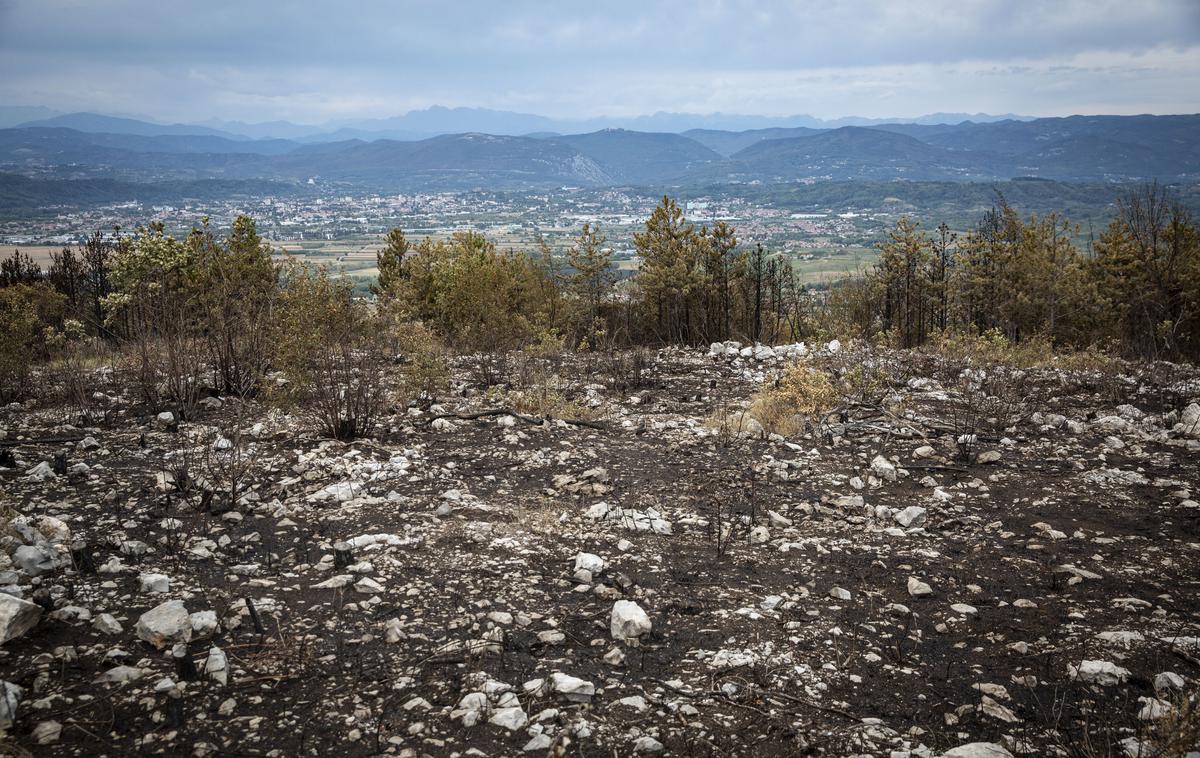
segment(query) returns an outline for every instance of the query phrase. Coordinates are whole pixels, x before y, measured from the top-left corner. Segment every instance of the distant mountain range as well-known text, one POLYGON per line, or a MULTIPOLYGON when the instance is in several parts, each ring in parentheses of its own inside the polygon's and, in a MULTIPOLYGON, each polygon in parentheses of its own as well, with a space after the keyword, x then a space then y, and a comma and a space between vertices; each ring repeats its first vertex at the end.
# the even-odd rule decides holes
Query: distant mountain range
POLYGON ((168 124, 114 114, 64 113, 41 107, 0 106, 0 128, 19 126, 65 127, 87 132, 123 133, 147 136, 174 134, 206 134, 235 139, 277 138, 304 141, 328 141, 392 139, 410 141, 441 135, 473 132, 515 136, 535 134, 576 134, 615 128, 644 131, 680 133, 692 129, 735 131, 794 127, 829 128, 890 123, 955 124, 970 120, 979 123, 1003 120, 1030 120, 1022 116, 954 113, 935 113, 913 119, 874 119, 855 117, 824 120, 805 115, 778 117, 716 113, 700 114, 659 112, 651 115, 578 119, 558 119, 539 115, 479 108, 433 106, 391 118, 342 120, 318 125, 297 124, 283 120, 259 123, 213 119, 197 124, 168 124))
MULTIPOLYGON (((43 179, 108 179, 127 181, 257 180, 330 183, 380 190, 448 190, 575 186, 623 186, 660 187, 739 183, 783 183, 828 180, 896 180, 981 181, 1019 177, 1095 182, 1159 179, 1172 182, 1200 180, 1200 116, 1092 116, 947 124, 893 123, 835 127, 781 126, 742 130, 692 129, 683 132, 606 129, 567 134, 548 129, 522 136, 499 133, 468 132, 408 140, 354 138, 334 141, 248 137, 211 126, 162 125, 92 114, 54 116, 20 128, 0 129, 0 171, 43 179)), ((404 123, 432 129, 435 120, 404 123)))

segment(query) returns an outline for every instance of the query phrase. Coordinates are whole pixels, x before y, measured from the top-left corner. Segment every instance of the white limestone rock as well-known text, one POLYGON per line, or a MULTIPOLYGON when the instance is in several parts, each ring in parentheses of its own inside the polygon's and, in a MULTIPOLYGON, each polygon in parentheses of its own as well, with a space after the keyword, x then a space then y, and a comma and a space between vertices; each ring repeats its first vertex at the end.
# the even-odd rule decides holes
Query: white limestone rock
POLYGON ((135 630, 138 637, 161 650, 173 644, 190 641, 193 633, 191 618, 184 603, 179 600, 171 600, 163 603, 141 615, 136 625, 135 630))
POLYGON ((588 681, 562 673, 557 672, 551 675, 551 686, 553 691, 569 701, 574 702, 589 702, 595 693, 595 685, 588 681))
POLYGON ((6 593, 0 593, 0 645, 24 635, 38 623, 42 614, 41 606, 18 598, 6 593))
POLYGON ((627 600, 617 600, 612 609, 610 619, 610 633, 613 638, 635 645, 641 637, 649 633, 652 628, 652 623, 645 611, 635 602, 627 600))
POLYGON ((1128 670, 1109 661, 1095 660, 1084 660, 1078 665, 1068 664, 1068 672, 1071 679, 1104 686, 1109 686, 1123 683, 1129 678, 1130 674, 1128 670))
POLYGON ((894 520, 903 527, 908 528, 922 527, 926 521, 927 515, 927 510, 919 506, 908 506, 894 515, 894 520))

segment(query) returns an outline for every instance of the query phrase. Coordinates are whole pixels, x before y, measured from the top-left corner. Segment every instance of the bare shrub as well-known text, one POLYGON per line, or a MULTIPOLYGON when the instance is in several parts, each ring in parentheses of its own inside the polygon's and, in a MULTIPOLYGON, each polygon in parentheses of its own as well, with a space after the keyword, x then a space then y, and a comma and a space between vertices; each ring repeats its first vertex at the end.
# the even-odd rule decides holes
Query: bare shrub
POLYGON ((549 384, 544 384, 517 392, 514 397, 514 409, 522 413, 550 418, 556 418, 572 420, 594 420, 597 416, 594 409, 565 396, 561 390, 549 384))
POLYGON ((213 376, 213 386, 223 393, 246 396, 256 392, 268 367, 270 331, 261 327, 270 320, 277 291, 277 276, 267 243, 259 237, 253 219, 240 215, 234 220, 230 234, 225 240, 216 240, 206 223, 189 237, 188 243, 195 255, 195 269, 191 286, 195 290, 202 315, 204 340, 213 376))
POLYGON ((648 384, 649 368, 652 362, 649 350, 639 347, 628 350, 621 350, 610 347, 601 352, 592 354, 597 364, 597 369, 593 371, 610 389, 625 392, 640 389, 648 384))
POLYGON ((1156 720, 1149 731, 1147 742, 1150 750, 1147 754, 1164 758, 1182 758, 1195 752, 1200 746, 1200 690, 1191 693, 1178 695, 1169 701, 1162 717, 1156 720))
POLYGON ((900 372, 888 353, 867 340, 853 340, 839 351, 823 353, 812 358, 813 365, 825 371, 830 377, 836 391, 848 402, 862 405, 883 406, 892 390, 900 381, 900 372))
POLYGON ((705 426, 716 431, 718 443, 723 447, 728 447, 733 444, 735 440, 753 437, 761 437, 763 433, 763 426, 752 416, 751 411, 741 408, 735 408, 723 403, 705 420, 705 426))
POLYGON ((55 330, 46 339, 53 355, 44 368, 44 375, 53 389, 56 401, 60 404, 71 422, 87 425, 107 417, 108 409, 96 400, 96 396, 101 383, 101 375, 109 371, 113 353, 111 346, 101 338, 87 337, 82 324, 74 320, 67 320, 63 330, 55 330))
POLYGON ((210 432, 203 440, 203 451, 199 458, 199 471, 206 510, 228 511, 236 507, 240 498, 247 492, 250 475, 258 466, 256 449, 243 428, 244 402, 238 400, 236 416, 228 429, 210 432))
POLYGON ((929 375, 939 380, 950 393, 950 430, 955 435, 959 460, 972 460, 980 442, 996 440, 1000 432, 1021 422, 1037 404, 1037 389, 1033 383, 1029 369, 1053 358, 1049 343, 1032 340, 1021 345, 1014 345, 996 331, 979 336, 955 336, 934 341, 924 352, 930 362, 929 375))

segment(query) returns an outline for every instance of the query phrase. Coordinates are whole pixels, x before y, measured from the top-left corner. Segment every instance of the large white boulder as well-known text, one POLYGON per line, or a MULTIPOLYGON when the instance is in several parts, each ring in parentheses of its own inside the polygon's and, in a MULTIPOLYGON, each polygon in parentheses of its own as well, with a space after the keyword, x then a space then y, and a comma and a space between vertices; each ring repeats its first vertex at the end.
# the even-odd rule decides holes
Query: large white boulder
POLYGON ((920 527, 925 523, 927 516, 927 512, 925 508, 918 506, 909 506, 894 515, 895 521, 902 526, 907 528, 912 527, 920 527))
POLYGON ((595 685, 588 681, 565 674, 556 672, 551 677, 552 690, 571 702, 589 702, 595 693, 595 685))
POLYGON ((932 594, 933 590, 929 584, 920 580, 916 577, 909 577, 907 584, 908 593, 912 596, 917 597, 924 596, 932 594))
POLYGON ((502 727, 509 731, 515 731, 524 727, 528 722, 528 717, 524 710, 518 706, 498 708, 489 719, 489 722, 502 727))
POLYGON ((648 634, 652 628, 652 624, 647 614, 637 603, 627 600, 619 600, 613 605, 610 621, 610 631, 613 638, 634 644, 644 635, 648 634))
POLYGON ((877 455, 872 461, 870 466, 870 470, 877 478, 888 481, 896 481, 897 477, 897 473, 895 465, 890 461, 881 455, 877 455))
POLYGON ((24 635, 38 623, 42 613, 42 608, 38 605, 15 597, 6 593, 0 593, 0 644, 24 635))
POLYGON ((185 643, 191 640, 193 630, 191 617, 184 603, 179 600, 171 600, 163 603, 141 615, 136 625, 136 633, 139 638, 153 645, 160 650, 177 643, 185 643))
POLYGON ((1109 661, 1095 660, 1084 660, 1077 666, 1068 663, 1068 670, 1071 679, 1104 686, 1119 684, 1125 682, 1131 674, 1128 670, 1109 661))
POLYGON ((1180 430, 1183 434, 1194 437, 1200 438, 1200 404, 1192 403, 1184 409, 1181 418, 1180 430))
POLYGON ((58 556, 55 550, 47 543, 32 545, 22 545, 16 548, 12 556, 13 563, 26 574, 31 577, 36 577, 53 571, 59 564, 58 556))
POLYGON ((581 552, 576 554, 575 559, 575 571, 578 572, 582 570, 586 571, 593 575, 597 575, 604 571, 606 564, 605 560, 599 556, 591 553, 581 552))

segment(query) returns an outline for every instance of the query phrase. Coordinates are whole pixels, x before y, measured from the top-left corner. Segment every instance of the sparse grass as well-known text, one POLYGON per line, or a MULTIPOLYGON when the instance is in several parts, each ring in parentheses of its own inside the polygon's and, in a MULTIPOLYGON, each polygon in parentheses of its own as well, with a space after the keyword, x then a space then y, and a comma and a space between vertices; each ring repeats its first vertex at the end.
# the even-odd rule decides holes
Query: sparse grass
POLYGON ((1081 350, 1071 350, 1056 346, 1044 337, 1036 336, 1014 342, 995 330, 980 334, 944 334, 936 336, 921 350, 950 361, 979 364, 1000 364, 1013 368, 1056 368, 1071 372, 1089 372, 1110 373, 1119 368, 1121 363, 1114 355, 1113 351, 1098 344, 1081 350))
POLYGON ((718 438, 722 446, 727 446, 737 439, 750 436, 758 436, 762 434, 763 426, 754 418, 749 410, 737 408, 722 407, 713 412, 703 424, 707 427, 713 429, 718 432, 718 438))
POLYGON ((515 509, 514 516, 515 522, 503 530, 507 533, 516 536, 520 532, 530 532, 543 535, 558 535, 563 533, 563 526, 559 521, 561 510, 560 506, 550 498, 541 498, 534 501, 525 500, 519 503, 515 509))
POLYGON ((513 408, 523 414, 545 417, 580 420, 597 420, 597 415, 594 409, 566 397, 558 390, 547 384, 540 384, 513 394, 513 408))

